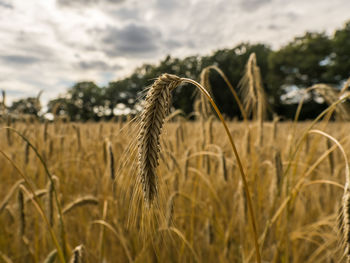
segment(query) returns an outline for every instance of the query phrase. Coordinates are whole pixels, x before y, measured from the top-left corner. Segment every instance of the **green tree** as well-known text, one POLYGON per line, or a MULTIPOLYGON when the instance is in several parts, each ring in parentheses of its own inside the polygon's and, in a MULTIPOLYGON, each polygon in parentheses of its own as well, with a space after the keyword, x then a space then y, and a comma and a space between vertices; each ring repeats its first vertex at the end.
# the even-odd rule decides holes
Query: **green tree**
POLYGON ((345 24, 345 26, 341 29, 336 31, 332 40, 332 51, 330 65, 331 65, 331 69, 329 74, 331 79, 332 77, 336 83, 346 79, 350 77, 350 21, 345 24))
MULTIPOLYGON (((257 61, 260 68, 263 79, 264 88, 268 90, 268 86, 264 78, 268 71, 268 56, 272 51, 267 45, 261 44, 250 45, 249 43, 242 43, 230 49, 219 50, 211 56, 203 57, 201 61, 202 68, 212 65, 218 66, 225 74, 239 95, 239 84, 245 70, 245 66, 251 53, 255 53, 257 57, 257 61)), ((210 73, 210 81, 214 97, 222 112, 229 116, 240 116, 240 111, 238 106, 235 102, 234 98, 223 79, 215 72, 210 73)))
POLYGON ((268 83, 270 89, 274 95, 274 101, 277 105, 281 103, 280 96, 285 92, 284 88, 294 85, 300 88, 305 88, 317 83, 333 83, 334 81, 330 78, 328 73, 329 69, 329 61, 332 50, 332 43, 328 36, 324 33, 311 33, 307 32, 304 36, 295 38, 294 40, 276 52, 271 52, 268 61, 269 66, 268 83))
POLYGON ((95 83, 91 82, 79 82, 69 89, 67 93, 64 97, 52 100, 49 103, 48 111, 56 115, 67 115, 72 121, 76 121, 97 120, 103 116, 105 111, 104 105, 102 99, 102 89, 98 87, 95 83))
POLYGON ((29 98, 25 98, 14 101, 10 107, 9 108, 9 112, 13 113, 14 114, 20 115, 24 114, 33 115, 36 117, 39 117, 39 113, 41 109, 41 105, 40 102, 37 97, 27 97, 29 98))

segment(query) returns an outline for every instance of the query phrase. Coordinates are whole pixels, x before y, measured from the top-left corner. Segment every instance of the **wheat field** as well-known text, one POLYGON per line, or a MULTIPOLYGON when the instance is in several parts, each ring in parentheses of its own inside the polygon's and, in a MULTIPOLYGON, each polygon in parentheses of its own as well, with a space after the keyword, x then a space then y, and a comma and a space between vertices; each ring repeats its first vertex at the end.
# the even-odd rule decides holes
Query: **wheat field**
POLYGON ((109 122, 73 123, 57 116, 53 121, 40 122, 33 118, 13 121, 10 117, 4 118, 0 129, 0 177, 0 259, 5 262, 240 262, 281 262, 285 263, 310 262, 350 262, 350 172, 348 160, 349 146, 349 125, 347 121, 350 116, 350 111, 345 101, 350 96, 345 85, 339 92, 322 83, 308 88, 317 92, 331 105, 315 119, 308 122, 297 122, 302 109, 303 97, 292 121, 281 122, 276 115, 272 122, 266 121, 268 104, 255 54, 251 53, 247 63, 245 73, 239 86, 242 102, 222 71, 214 66, 206 68, 202 71, 200 84, 193 80, 168 74, 160 75, 148 90, 141 113, 135 116, 119 117, 109 122), (210 70, 217 71, 230 89, 243 117, 242 121, 225 120, 213 98, 209 75, 210 70), (172 91, 185 83, 193 85, 197 90, 193 113, 186 117, 180 110, 170 112, 172 91))
MULTIPOLYGON (((206 120, 190 121, 180 115, 172 115, 165 123, 160 139, 159 165, 157 169, 157 192, 154 203, 150 206, 144 201, 138 178, 137 134, 140 121, 136 120, 101 123, 72 124, 59 120, 44 124, 35 121, 2 123, 0 147, 1 151, 0 166, 0 262, 61 262, 57 250, 61 250, 65 261, 76 262, 255 262, 254 244, 246 198, 236 159, 220 122, 215 116, 206 120), (26 138, 25 140, 11 129, 4 129, 8 125, 26 138), (35 152, 42 157, 42 163, 35 152)), ((228 122, 229 131, 233 137, 245 171, 253 205, 262 262, 340 262, 345 259, 337 221, 344 191, 346 162, 334 139, 349 153, 349 124, 345 122, 329 122, 325 120, 315 123, 277 122, 263 122, 263 137, 260 143, 260 124, 256 122, 228 122), (329 138, 315 130, 320 130, 333 137, 329 138)))

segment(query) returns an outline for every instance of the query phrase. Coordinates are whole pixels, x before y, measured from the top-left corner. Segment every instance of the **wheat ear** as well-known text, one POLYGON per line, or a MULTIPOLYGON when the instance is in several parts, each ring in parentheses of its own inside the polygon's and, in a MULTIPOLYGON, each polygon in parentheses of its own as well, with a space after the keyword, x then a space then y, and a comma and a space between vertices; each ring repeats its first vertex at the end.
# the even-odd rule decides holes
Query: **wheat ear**
POLYGON ((112 145, 110 141, 108 141, 107 144, 108 158, 109 167, 110 173, 110 177, 113 182, 115 178, 115 166, 113 150, 112 145))
POLYGON ((73 210, 76 207, 78 207, 86 205, 98 205, 98 200, 96 197, 88 195, 88 196, 81 197, 73 201, 65 206, 62 211, 64 215, 65 214, 66 214, 73 210))
MULTIPOLYGON (((206 120, 213 114, 210 103, 202 92, 198 91, 198 100, 200 100, 200 109, 201 117, 205 120, 206 120)), ((200 75, 200 84, 207 90, 209 94, 212 94, 212 90, 209 78, 209 72, 210 68, 206 68, 204 69, 203 69, 200 75)))
POLYGON ((161 133, 164 120, 168 112, 168 108, 170 103, 170 92, 181 83, 181 79, 176 76, 168 74, 163 74, 156 80, 149 90, 146 98, 145 107, 141 117, 141 126, 138 138, 139 166, 139 177, 141 181, 145 199, 148 204, 151 204, 157 192, 157 184, 156 171, 159 161, 159 153, 160 149, 159 138, 161 133))
MULTIPOLYGON (((315 89, 316 93, 317 93, 323 97, 326 102, 326 103, 330 105, 339 100, 339 97, 343 94, 336 89, 328 85, 324 84, 316 84, 312 86, 312 89, 315 89)), ((336 116, 338 118, 341 120, 345 120, 346 121, 350 120, 350 105, 346 102, 348 101, 344 101, 344 102, 340 104, 335 108, 336 116)))

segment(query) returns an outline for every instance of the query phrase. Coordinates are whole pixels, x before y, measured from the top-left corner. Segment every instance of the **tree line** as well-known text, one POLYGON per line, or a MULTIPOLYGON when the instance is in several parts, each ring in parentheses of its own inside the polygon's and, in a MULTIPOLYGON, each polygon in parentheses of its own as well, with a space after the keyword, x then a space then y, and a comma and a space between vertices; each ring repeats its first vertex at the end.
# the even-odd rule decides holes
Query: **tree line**
MULTIPOLYGON (((201 71, 206 67, 213 65, 220 67, 239 94, 239 84, 245 70, 245 65, 251 53, 255 52, 260 69, 269 107, 269 119, 275 113, 283 119, 293 119, 300 97, 290 96, 317 83, 327 83, 338 89, 350 76, 350 21, 330 36, 322 32, 307 32, 303 36, 297 37, 277 50, 272 50, 268 45, 261 43, 254 44, 242 43, 230 49, 221 49, 208 56, 190 56, 183 59, 175 58, 169 55, 156 65, 146 64, 139 67, 129 76, 123 79, 111 82, 106 87, 100 87, 93 82, 79 82, 68 89, 65 94, 50 101, 47 106, 47 112, 57 116, 64 116, 73 121, 102 120, 108 120, 121 115, 130 113, 135 114, 142 109, 141 101, 146 87, 151 85, 155 78, 164 73, 169 73, 199 81, 201 71)), ((240 111, 224 81, 217 72, 211 72, 210 81, 214 98, 224 114, 229 117, 241 118, 240 111)), ((194 89, 188 86, 183 86, 175 89, 172 100, 172 106, 188 114, 192 112, 195 98, 194 89)), ((15 101, 6 109, 9 113, 20 114, 29 114, 39 117, 41 113, 40 96, 36 98, 31 97, 15 101)), ((317 95, 312 93, 305 102, 299 119, 305 119, 314 118, 327 106, 325 102, 317 99, 317 95)))

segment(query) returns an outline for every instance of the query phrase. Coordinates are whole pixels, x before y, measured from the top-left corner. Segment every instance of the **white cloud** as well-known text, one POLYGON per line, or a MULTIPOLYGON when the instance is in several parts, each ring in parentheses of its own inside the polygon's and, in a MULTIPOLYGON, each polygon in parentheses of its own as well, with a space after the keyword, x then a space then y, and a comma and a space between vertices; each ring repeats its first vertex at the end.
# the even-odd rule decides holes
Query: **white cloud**
POLYGON ((327 1, 323 0, 296 0, 292 1, 282 0, 235 0, 231 1, 219 0, 151 0, 147 1, 127 0, 122 1, 102 0, 33 0, 29 1, 15 0, 0 0, 0 89, 10 90, 13 96, 23 96, 36 95, 39 90, 44 89, 43 98, 47 100, 68 88, 72 83, 82 80, 92 80, 100 84, 105 84, 114 79, 120 78, 131 72, 135 67, 147 62, 155 62, 169 54, 182 57, 193 54, 207 54, 215 49, 232 47, 243 41, 264 42, 276 48, 307 31, 325 31, 329 33, 342 26, 345 21, 349 19, 350 1, 346 0, 327 1))

